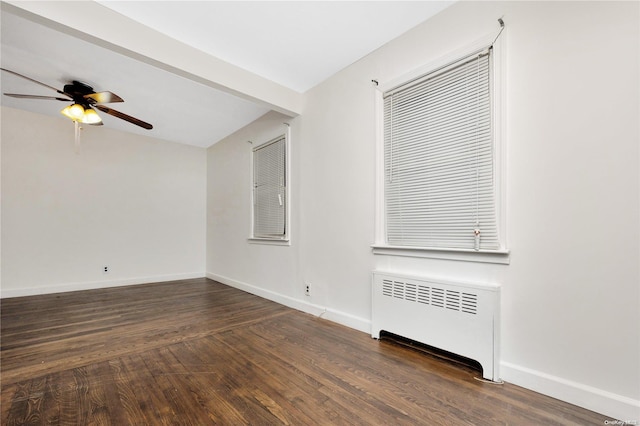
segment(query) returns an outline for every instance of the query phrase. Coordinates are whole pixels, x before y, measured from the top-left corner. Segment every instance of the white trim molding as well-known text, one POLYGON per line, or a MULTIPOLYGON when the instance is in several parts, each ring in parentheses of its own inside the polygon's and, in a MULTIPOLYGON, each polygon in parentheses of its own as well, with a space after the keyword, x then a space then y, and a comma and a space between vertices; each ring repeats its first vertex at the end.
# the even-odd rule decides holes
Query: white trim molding
POLYGON ((460 261, 501 264, 510 264, 509 250, 491 251, 478 251, 466 250, 444 249, 438 249, 415 247, 404 247, 375 244, 371 246, 374 255, 385 255, 424 258, 440 259, 460 261))
POLYGON ((345 326, 365 333, 370 334, 370 330, 371 324, 370 320, 359 317, 340 311, 326 307, 306 302, 296 298, 278 293, 246 283, 224 276, 209 272, 207 272, 206 277, 219 282, 280 304, 295 309, 345 326))
POLYGON ((251 244, 261 244, 272 245, 287 246, 291 246, 291 243, 289 239, 283 239, 279 240, 277 239, 257 238, 251 237, 246 240, 251 244))
POLYGON ((79 282, 37 287, 25 287, 17 289, 1 289, 0 298, 7 298, 29 296, 87 290, 115 287, 162 282, 182 280, 198 278, 205 278, 204 272, 189 273, 150 276, 99 281, 79 282))
POLYGON ((500 364, 501 376, 505 381, 561 400, 611 417, 611 420, 625 421, 631 424, 640 424, 640 401, 590 386, 503 361, 500 364))

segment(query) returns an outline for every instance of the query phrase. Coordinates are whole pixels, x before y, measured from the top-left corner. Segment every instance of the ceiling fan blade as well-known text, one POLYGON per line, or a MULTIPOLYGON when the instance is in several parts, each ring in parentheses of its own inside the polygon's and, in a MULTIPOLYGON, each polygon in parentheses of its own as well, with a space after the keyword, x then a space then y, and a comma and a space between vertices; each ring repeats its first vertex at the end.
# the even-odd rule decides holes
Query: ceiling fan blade
POLYGON ((113 93, 108 91, 103 91, 105 92, 100 92, 84 95, 84 99, 91 99, 98 103, 105 103, 124 102, 124 100, 117 95, 113 93))
POLYGON ((96 108, 108 114, 113 116, 124 120, 149 130, 154 127, 150 124, 136 118, 123 113, 103 105, 95 105, 95 109, 96 108))
POLYGON ((52 100, 57 100, 66 102, 70 102, 72 100, 71 99, 49 96, 34 95, 18 94, 9 93, 5 93, 3 94, 10 97, 19 98, 33 99, 52 100))
POLYGON ((4 68, 0 68, 0 70, 4 71, 17 76, 25 79, 40 85, 48 88, 66 96, 69 96, 69 98, 73 98, 71 96, 64 92, 54 87, 38 81, 31 78, 10 70, 4 68))

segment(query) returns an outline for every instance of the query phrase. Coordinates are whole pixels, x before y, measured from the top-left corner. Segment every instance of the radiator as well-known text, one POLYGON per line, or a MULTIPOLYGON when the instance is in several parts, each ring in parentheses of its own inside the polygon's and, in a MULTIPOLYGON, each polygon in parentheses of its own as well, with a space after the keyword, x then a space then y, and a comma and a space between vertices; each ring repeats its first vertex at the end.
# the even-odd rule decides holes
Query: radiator
POLYGON ((493 284, 483 284, 457 283, 418 277, 404 276, 375 270, 373 274, 372 309, 372 338, 379 338, 382 330, 443 350, 475 360, 480 364, 483 370, 483 378, 494 381, 499 381, 499 326, 500 286, 493 284))

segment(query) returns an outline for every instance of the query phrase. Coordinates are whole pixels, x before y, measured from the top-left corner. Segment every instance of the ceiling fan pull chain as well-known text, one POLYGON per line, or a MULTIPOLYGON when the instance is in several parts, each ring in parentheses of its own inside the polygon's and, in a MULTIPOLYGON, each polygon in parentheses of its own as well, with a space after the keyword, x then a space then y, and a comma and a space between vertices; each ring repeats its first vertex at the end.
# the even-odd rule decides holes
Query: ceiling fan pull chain
POLYGON ((79 155, 80 147, 80 132, 82 129, 80 126, 79 122, 74 120, 74 124, 75 134, 74 133, 75 139, 75 153, 79 155))

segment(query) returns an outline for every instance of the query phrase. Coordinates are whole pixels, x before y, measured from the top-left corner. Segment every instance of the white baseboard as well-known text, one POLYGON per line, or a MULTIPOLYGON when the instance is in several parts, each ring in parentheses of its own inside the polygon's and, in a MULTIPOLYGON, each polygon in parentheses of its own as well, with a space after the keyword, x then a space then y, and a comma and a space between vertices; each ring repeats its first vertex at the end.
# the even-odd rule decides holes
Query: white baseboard
POLYGON ((636 400, 586 385, 506 362, 502 361, 500 365, 501 376, 504 381, 544 394, 610 417, 614 420, 625 421, 629 424, 640 424, 640 400, 636 400))
POLYGON ((16 289, 0 289, 0 298, 6 298, 28 296, 67 292, 74 291, 97 289, 150 283, 199 278, 206 277, 202 271, 198 273, 190 273, 150 276, 111 280, 72 283, 57 285, 38 287, 28 287, 16 289))
POLYGON ((230 286, 264 298, 294 309, 314 315, 366 333, 370 335, 370 321, 350 314, 308 302, 258 287, 227 277, 208 272, 206 276, 211 279, 230 286))

